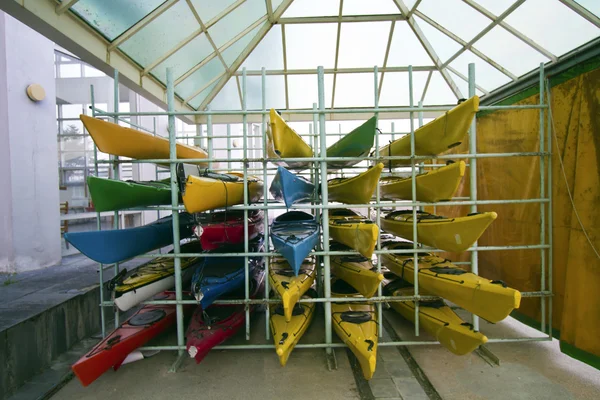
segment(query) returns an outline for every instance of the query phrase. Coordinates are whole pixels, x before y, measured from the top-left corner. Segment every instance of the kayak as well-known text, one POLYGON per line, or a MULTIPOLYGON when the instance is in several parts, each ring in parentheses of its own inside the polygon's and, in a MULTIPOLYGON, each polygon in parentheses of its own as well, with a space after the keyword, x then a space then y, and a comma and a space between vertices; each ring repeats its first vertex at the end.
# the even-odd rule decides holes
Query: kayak
MULTIPOLYGON (((466 169, 466 165, 464 161, 460 161, 416 176, 416 200, 426 202, 439 202, 451 199, 458 188, 466 169)), ((412 178, 389 177, 387 178, 382 178, 380 185, 381 198, 392 200, 412 200, 412 178)))
MULTIPOLYGON (((479 96, 474 96, 458 105, 432 121, 414 131, 415 143, 415 155, 422 156, 434 156, 461 144, 469 129, 472 121, 476 113, 479 109, 479 96)), ((382 157, 397 156, 411 156, 411 141, 410 134, 402 137, 385 146, 380 147, 379 154, 382 157)), ((397 159, 384 161, 386 167, 392 168, 411 165, 411 159, 397 159)))
MULTIPOLYGON (((476 242, 486 229, 497 217, 496 212, 473 213, 463 217, 448 218, 417 210, 417 241, 428 246, 451 252, 463 252, 476 242)), ((389 213, 381 221, 381 226, 383 230, 397 235, 408 240, 413 240, 413 210, 400 210, 389 213)))
POLYGON ((349 178, 335 178, 328 181, 328 197, 329 201, 335 201, 348 204, 365 204, 369 203, 376 189, 381 172, 384 167, 383 163, 379 163, 366 171, 356 176, 349 178))
MULTIPOLYGON (((346 303, 336 302, 331 303, 332 323, 335 332, 354 354, 358 360, 362 370, 364 378, 369 380, 373 377, 376 368, 378 337, 378 327, 374 304, 359 302, 348 302, 346 303)), ((336 298, 343 297, 361 297, 354 288, 342 280, 339 279, 332 282, 331 288, 332 296, 336 298)))
MULTIPOLYGON (((186 210, 191 213, 196 213, 210 210, 244 203, 244 181, 242 173, 234 172, 229 172, 225 174, 217 173, 206 170, 198 176, 190 175, 185 174, 182 164, 177 164, 177 172, 180 190, 186 210)), ((263 184, 261 179, 253 176, 247 176, 248 203, 256 202, 261 199, 263 192, 263 184)))
POLYGON ((281 201, 283 200, 287 208, 291 208, 294 203, 309 200, 313 197, 315 186, 305 178, 292 173, 280 165, 270 187, 270 192, 275 200, 281 201))
MULTIPOLYGON (((471 324, 464 321, 440 298, 435 300, 419 300, 419 325, 439 341, 443 346, 456 355, 463 355, 468 354, 487 342, 488 338, 480 332, 476 332, 471 324)), ((385 274, 389 280, 384 281, 384 295, 389 296, 414 296, 414 290, 412 285, 392 274, 385 274)), ((388 301, 391 308, 408 320, 414 323, 415 319, 415 301, 388 301)))
MULTIPOLYGON (((345 256, 331 256, 331 272, 337 277, 343 280, 349 284, 363 296, 369 298, 376 294, 380 283, 384 278, 383 274, 377 272, 377 268, 373 266, 372 261, 365 257, 358 255, 347 255, 345 256)), ((350 250, 346 246, 335 245, 330 248, 337 251, 350 250)))
POLYGON ((267 153, 270 158, 279 160, 275 161, 270 160, 275 164, 292 169, 305 169, 310 165, 311 161, 294 161, 280 160, 282 158, 307 158, 312 157, 313 153, 312 149, 285 121, 274 109, 270 109, 270 123, 267 129, 267 153))
MULTIPOLYGON (((434 295, 439 296, 492 323, 496 323, 504 319, 515 309, 519 308, 522 294, 517 290, 508 287, 500 280, 489 280, 457 267, 448 260, 429 253, 420 253, 418 258, 419 276, 419 287, 434 295)), ((381 258, 382 263, 392 272, 410 283, 414 282, 414 254, 383 254, 381 258)), ((382 248, 394 250, 405 249, 412 249, 413 244, 409 242, 392 242, 383 243, 382 248)))
POLYGON ((160 205, 171 205, 171 193, 170 180, 138 182, 132 181, 122 181, 89 176, 87 179, 87 183, 94 207, 97 212, 120 210, 134 207, 138 207, 160 205))
MULTIPOLYGON (((206 309, 197 306, 186 332, 186 348, 189 355, 199 363, 204 359, 211 349, 235 335, 246 322, 246 315, 244 304, 224 305, 212 305, 206 309)), ((264 289, 264 269, 256 268, 253 274, 250 278, 249 285, 250 298, 256 298, 264 289)), ((224 297, 227 299, 245 299, 245 292, 242 288, 233 293, 224 297)), ((255 309, 255 305, 249 305, 250 313, 255 309)))
POLYGON ((280 253, 288 262, 292 267, 293 271, 297 274, 304 260, 319 241, 319 226, 315 220, 314 216, 301 211, 289 211, 275 218, 271 226, 270 232, 272 241, 276 251, 280 253))
POLYGON ((313 285, 316 276, 315 269, 315 257, 307 257, 297 275, 283 258, 271 258, 269 266, 269 282, 272 288, 279 296, 282 300, 282 305, 284 312, 285 319, 287 322, 291 321, 293 308, 301 297, 313 285))
MULTIPOLYGON (((122 277, 126 273, 126 269, 122 270, 122 276, 121 274, 109 282, 109 286, 113 291, 113 299, 117 307, 124 312, 157 294, 175 286, 174 267, 174 258, 166 257, 159 257, 137 268, 131 275, 124 279, 122 277)), ((181 258, 182 284, 184 285, 188 284, 197 265, 201 262, 201 258, 196 257, 181 258)), ((195 241, 181 246, 181 253, 201 253, 203 250, 198 241, 195 241)))
MULTIPOLYGON (((244 231, 244 211, 236 210, 228 210, 226 211, 216 212, 204 214, 199 214, 198 220, 200 228, 197 229, 200 241, 204 250, 213 250, 221 246, 229 244, 243 244, 245 240, 244 231)), ((261 210, 248 211, 248 240, 252 240, 264 232, 264 212, 261 210)))
MULTIPOLYGON (((70 232, 64 234, 64 239, 89 258, 97 262, 105 264, 117 263, 165 246, 173 244, 173 235, 172 216, 168 216, 146 225, 134 228, 98 231, 70 232)), ((194 217, 187 213, 179 213, 180 228, 179 232, 181 240, 192 236, 192 230, 194 223, 194 217)))
MULTIPOLYGON (((91 117, 84 115, 79 116, 97 147, 100 151, 109 154, 143 160, 146 159, 170 159, 170 145, 168 139, 150 134, 96 118, 91 117)), ((199 159, 208 158, 208 154, 202 148, 176 143, 177 159, 199 159)), ((204 161, 197 164, 206 165, 204 161)))
MULTIPOLYGON (((176 322, 176 307, 173 303, 168 305, 147 305, 143 307, 95 346, 71 367, 83 386, 88 386, 110 368, 117 370, 121 365, 129 353, 140 347, 176 322)), ((152 300, 175 300, 175 292, 164 292, 156 296, 152 300)), ((189 315, 193 309, 193 305, 183 305, 184 314, 189 315)))
MULTIPOLYGON (((279 304, 270 304, 270 327, 276 351, 282 366, 286 365, 290 355, 294 348, 308 328, 313 319, 316 303, 313 302, 309 303, 297 303, 293 308, 290 320, 286 320, 283 307, 279 304)), ((309 298, 318 296, 311 288, 302 298, 309 298)))
POLYGON ((379 229, 374 222, 348 209, 331 209, 329 212, 329 227, 330 235, 332 239, 349 247, 357 251, 365 257, 370 259, 374 251, 378 236, 379 229))
MULTIPOLYGON (((243 286, 245 281, 245 257, 239 256, 213 257, 206 256, 202 264, 197 267, 192 279, 192 293, 203 309, 207 308, 218 298, 243 286)), ((254 269, 263 267, 264 261, 262 257, 248 257, 248 275, 253 274, 254 269)), ((245 247, 240 245, 221 247, 206 254, 220 253, 243 252, 245 247)), ((263 237, 260 236, 250 243, 249 252, 264 252, 263 237)))
POLYGON ((327 157, 353 157, 358 159, 345 161, 330 161, 326 164, 328 169, 338 169, 352 166, 360 162, 360 157, 366 157, 373 146, 375 134, 377 127, 377 118, 373 116, 358 127, 342 137, 339 141, 327 148, 327 157))

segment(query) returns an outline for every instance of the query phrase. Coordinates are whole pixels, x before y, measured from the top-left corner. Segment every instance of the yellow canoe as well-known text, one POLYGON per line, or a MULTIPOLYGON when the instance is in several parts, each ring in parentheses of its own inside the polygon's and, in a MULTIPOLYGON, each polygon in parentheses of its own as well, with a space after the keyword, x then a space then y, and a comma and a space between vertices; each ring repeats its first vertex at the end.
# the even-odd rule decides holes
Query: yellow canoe
MULTIPOLYGON (((168 139, 118 125, 117 124, 80 114, 80 118, 100 151, 109 154, 143 160, 146 159, 170 159, 169 141, 168 139)), ((201 148, 178 143, 176 146, 178 159, 196 159, 207 158, 208 154, 201 148)), ((206 163, 197 163, 201 165, 206 165, 206 163)))
POLYGON ((371 198, 375 192, 380 175, 384 167, 383 163, 379 163, 366 171, 352 178, 335 178, 328 181, 328 197, 329 201, 335 201, 348 204, 365 204, 369 203, 371 198))
MULTIPOLYGON (((365 297, 370 298, 376 293, 380 283, 384 278, 383 274, 379 273, 372 263, 370 259, 361 256, 351 255, 346 256, 331 256, 331 272, 337 277, 345 281, 365 297)), ((343 250, 339 248, 332 248, 332 250, 343 250)))
MULTIPOLYGON (((456 355, 464 355, 470 353, 488 341, 487 337, 480 332, 474 331, 472 325, 463 321, 441 298, 435 300, 419 301, 419 325, 439 341, 443 346, 456 355)), ((388 296, 414 296, 414 290, 412 286, 403 286, 409 284, 393 275, 389 278, 387 273, 386 277, 394 280, 384 281, 384 293, 388 296)), ((408 320, 414 323, 415 319, 415 301, 388 301, 391 308, 408 320)))
MULTIPOLYGON (((290 321, 286 321, 282 306, 273 304, 270 307, 270 325, 276 352, 279 358, 281 365, 285 366, 293 349, 305 332, 313 319, 316 303, 297 303, 294 307, 290 321)), ((301 296, 304 298, 309 298, 309 296, 301 296)))
MULTIPOLYGON (((450 218, 443 217, 419 211, 417 215, 417 241, 428 246, 451 252, 461 252, 466 250, 475 243, 487 228, 497 217, 496 212, 490 212, 471 214, 464 217, 450 218)), ((399 210, 388 214, 381 221, 382 230, 392 233, 409 240, 413 240, 413 215, 411 210, 399 210)))
MULTIPOLYGON (((422 156, 436 155, 460 144, 467 133, 475 114, 479 109, 479 97, 475 96, 458 105, 437 118, 418 129, 414 131, 415 139, 415 155, 422 156)), ((380 156, 411 156, 410 135, 406 135, 387 145, 380 147, 379 152, 380 156)), ((400 160, 390 160, 384 161, 386 167, 395 167, 412 165, 410 159, 402 159, 400 160)))
MULTIPOLYGON (((463 160, 416 176, 416 200, 426 202, 437 202, 451 199, 456 191, 465 172, 466 164, 463 160)), ((412 200, 412 178, 389 177, 381 179, 380 188, 381 197, 385 199, 394 200, 412 200)))
MULTIPOLYGON (((375 372, 377 356, 378 336, 377 319, 374 305, 370 303, 356 302, 340 303, 342 302, 331 302, 332 324, 335 332, 354 354, 358 360, 362 370, 364 378, 368 380, 372 378, 375 372)), ((332 282, 332 297, 361 297, 352 287, 342 280, 336 280, 332 282)))
MULTIPOLYGON (((217 174, 208 172, 201 176, 188 175, 187 178, 180 177, 180 189, 186 210, 190 213, 195 213, 244 203, 244 187, 243 174, 236 172, 229 172, 225 174, 217 174), (184 178, 185 183, 181 184, 184 178)), ((263 183, 260 178, 253 176, 248 176, 247 180, 248 194, 248 203, 256 202, 262 198, 263 192, 263 183)))
MULTIPOLYGON (((446 299, 492 323, 499 322, 508 316, 512 311, 520 306, 521 293, 517 290, 508 287, 501 281, 492 281, 457 267, 449 261, 429 253, 420 253, 418 258, 419 276, 419 287, 432 294, 446 299)), ((409 282, 414 284, 414 254, 383 254, 381 258, 383 265, 396 275, 409 282)), ((412 242, 384 242, 383 248, 392 250, 407 249, 412 249, 412 242)))
POLYGON ((303 294, 313 285, 316 276, 315 271, 315 260, 313 256, 305 258, 297 276, 295 274, 288 262, 282 258, 271 258, 269 265, 269 283, 282 300, 285 320, 287 322, 291 322, 294 307, 303 294))
MULTIPOLYGON (((285 121, 274 109, 270 109, 270 125, 267 130, 267 153, 270 158, 307 158, 312 157, 313 153, 312 149, 285 121)), ((309 167, 310 161, 280 161, 275 163, 293 169, 303 169, 309 167)))
POLYGON ((331 209, 329 212, 329 232, 332 239, 349 247, 357 251, 365 257, 370 258, 373 254, 379 233, 379 229, 374 222, 348 209, 331 209))

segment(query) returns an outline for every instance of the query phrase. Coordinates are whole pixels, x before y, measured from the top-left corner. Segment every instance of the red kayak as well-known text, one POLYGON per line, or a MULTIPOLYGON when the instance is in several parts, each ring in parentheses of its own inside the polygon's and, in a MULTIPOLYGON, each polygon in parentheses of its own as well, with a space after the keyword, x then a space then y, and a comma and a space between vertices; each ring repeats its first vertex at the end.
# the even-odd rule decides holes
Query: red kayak
MULTIPOLYGON (((199 239, 204 250, 213 250, 225 244, 237 244, 244 243, 244 212, 239 210, 233 211, 229 210, 225 211, 202 214, 199 221, 200 225, 195 228, 195 232, 199 239)), ((263 222, 264 214, 262 210, 248 212, 248 240, 251 240, 264 231, 264 226, 263 222)))
MULTIPOLYGON (((154 337, 176 322, 176 305, 147 305, 140 310, 104 339, 72 366, 72 370, 79 379, 83 386, 88 386, 105 372, 112 367, 116 371, 121 365, 129 353, 142 346, 154 337)), ((175 292, 166 291, 156 296, 152 300, 175 300, 175 292)), ((184 313, 189 314, 193 309, 194 305, 183 305, 184 313)))
MULTIPOLYGON (((186 345, 189 356, 199 363, 203 360, 212 348, 222 343, 229 338, 235 335, 245 323, 245 309, 244 305, 213 305, 204 310, 200 307, 197 308, 193 315, 189 326, 186 333, 186 345)), ((250 290, 251 298, 259 297, 264 290, 264 281, 265 273, 264 269, 256 268, 254 275, 250 282, 250 290)), ((230 296, 223 297, 227 299, 244 299, 244 290, 243 288, 230 296)), ((256 306, 250 306, 251 313, 256 306)))

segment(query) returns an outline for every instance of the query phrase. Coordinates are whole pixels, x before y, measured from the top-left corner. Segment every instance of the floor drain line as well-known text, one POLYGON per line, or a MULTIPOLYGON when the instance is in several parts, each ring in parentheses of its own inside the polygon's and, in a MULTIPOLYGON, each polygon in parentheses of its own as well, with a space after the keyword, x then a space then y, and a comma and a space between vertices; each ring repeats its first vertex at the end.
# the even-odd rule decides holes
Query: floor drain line
POLYGON ((357 359, 350 349, 346 347, 346 351, 350 364, 355 380, 358 392, 361 400, 375 400, 375 399, 368 381, 364 378, 361 367, 357 359))

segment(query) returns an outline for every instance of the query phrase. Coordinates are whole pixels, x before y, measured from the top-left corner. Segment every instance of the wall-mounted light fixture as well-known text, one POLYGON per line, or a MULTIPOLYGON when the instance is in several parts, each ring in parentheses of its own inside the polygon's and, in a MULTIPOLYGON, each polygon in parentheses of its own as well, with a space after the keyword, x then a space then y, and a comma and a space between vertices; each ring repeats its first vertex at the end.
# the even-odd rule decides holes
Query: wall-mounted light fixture
POLYGON ((27 95, 32 101, 36 102, 43 101, 46 96, 45 90, 44 89, 41 85, 37 84, 32 84, 27 87, 26 91, 27 95))

